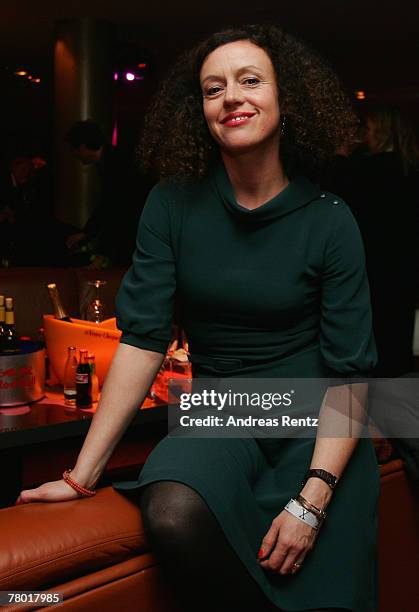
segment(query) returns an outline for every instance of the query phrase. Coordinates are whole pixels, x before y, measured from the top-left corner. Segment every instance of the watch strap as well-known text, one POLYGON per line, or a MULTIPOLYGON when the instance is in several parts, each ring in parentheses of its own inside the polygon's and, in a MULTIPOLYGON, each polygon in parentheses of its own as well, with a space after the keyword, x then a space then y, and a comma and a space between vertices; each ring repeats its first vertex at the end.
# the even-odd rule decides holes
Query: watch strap
POLYGON ((336 476, 325 470, 316 468, 317 469, 309 469, 306 474, 303 481, 302 485, 304 486, 309 478, 313 477, 318 478, 322 480, 333 490, 336 486, 338 480, 336 476))

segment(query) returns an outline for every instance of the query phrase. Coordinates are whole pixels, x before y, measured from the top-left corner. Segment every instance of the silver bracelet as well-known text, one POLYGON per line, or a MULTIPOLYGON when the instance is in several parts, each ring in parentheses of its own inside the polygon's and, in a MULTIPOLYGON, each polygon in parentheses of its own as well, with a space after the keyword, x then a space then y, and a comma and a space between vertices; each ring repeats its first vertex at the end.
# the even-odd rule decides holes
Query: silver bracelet
POLYGON ((324 521, 325 520, 327 515, 324 509, 320 509, 310 502, 300 494, 298 495, 297 496, 296 501, 307 510, 311 512, 316 516, 320 523, 324 521))
POLYGON ((294 499, 292 499, 285 505, 284 509, 291 514, 301 521, 307 524, 311 527, 316 530, 319 528, 320 522, 314 513, 310 512, 294 499))

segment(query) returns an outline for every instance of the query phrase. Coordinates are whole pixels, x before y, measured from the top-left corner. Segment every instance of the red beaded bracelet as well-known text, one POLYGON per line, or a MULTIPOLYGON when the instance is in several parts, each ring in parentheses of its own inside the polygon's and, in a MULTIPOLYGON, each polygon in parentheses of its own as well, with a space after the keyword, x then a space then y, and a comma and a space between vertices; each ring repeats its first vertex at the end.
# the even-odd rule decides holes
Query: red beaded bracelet
POLYGON ((62 476, 64 480, 68 484, 75 490, 79 493, 80 496, 85 497, 90 497, 95 495, 96 491, 85 488, 80 485, 72 479, 69 475, 71 471, 71 469, 66 469, 68 470, 65 470, 62 476))

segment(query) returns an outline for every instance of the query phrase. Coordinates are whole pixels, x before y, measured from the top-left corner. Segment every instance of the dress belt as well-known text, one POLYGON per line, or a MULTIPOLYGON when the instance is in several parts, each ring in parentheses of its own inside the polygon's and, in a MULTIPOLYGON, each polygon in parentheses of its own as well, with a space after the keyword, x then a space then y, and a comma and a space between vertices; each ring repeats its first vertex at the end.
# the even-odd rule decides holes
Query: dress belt
POLYGON ((235 370, 239 368, 243 367, 243 361, 237 358, 217 358, 204 355, 192 354, 188 357, 193 364, 209 366, 219 371, 227 372, 235 370))

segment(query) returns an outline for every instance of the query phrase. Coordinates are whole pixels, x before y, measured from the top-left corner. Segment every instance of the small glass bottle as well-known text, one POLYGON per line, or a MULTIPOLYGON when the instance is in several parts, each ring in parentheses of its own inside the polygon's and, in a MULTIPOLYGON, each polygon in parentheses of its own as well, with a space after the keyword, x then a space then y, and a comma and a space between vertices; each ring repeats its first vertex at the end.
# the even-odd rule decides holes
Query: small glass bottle
POLYGON ((68 322, 72 322, 71 319, 65 310, 61 302, 61 299, 57 287, 55 283, 47 284, 47 287, 50 297, 52 303, 54 308, 54 314, 55 318, 64 321, 68 322))
POLYGON ((88 362, 88 351, 85 349, 80 349, 80 360, 76 372, 76 406, 79 408, 91 408, 92 404, 92 386, 90 366, 88 362))
POLYGON ((68 353, 64 373, 64 400, 66 405, 72 406, 76 406, 76 397, 77 393, 76 386, 76 371, 78 366, 78 362, 76 354, 76 347, 70 346, 68 349, 68 353))
POLYGON ((3 295, 0 295, 0 353, 3 349, 5 338, 6 329, 5 326, 5 300, 3 295))
POLYGON ((13 298, 7 297, 5 300, 6 305, 5 316, 5 333, 3 337, 3 352, 11 353, 15 353, 19 352, 19 344, 18 335, 15 326, 14 307, 13 302, 13 298))
POLYGON ((97 402, 99 395, 99 384, 98 377, 96 373, 95 355, 92 353, 88 353, 88 361, 90 366, 91 374, 91 386, 92 402, 97 402))
POLYGON ((175 330, 174 340, 172 344, 173 349, 171 352, 170 356, 172 363, 172 371, 175 377, 178 375, 182 375, 190 377, 192 375, 191 370, 191 364, 189 360, 189 354, 188 341, 185 333, 182 327, 178 325, 174 326, 175 330))

